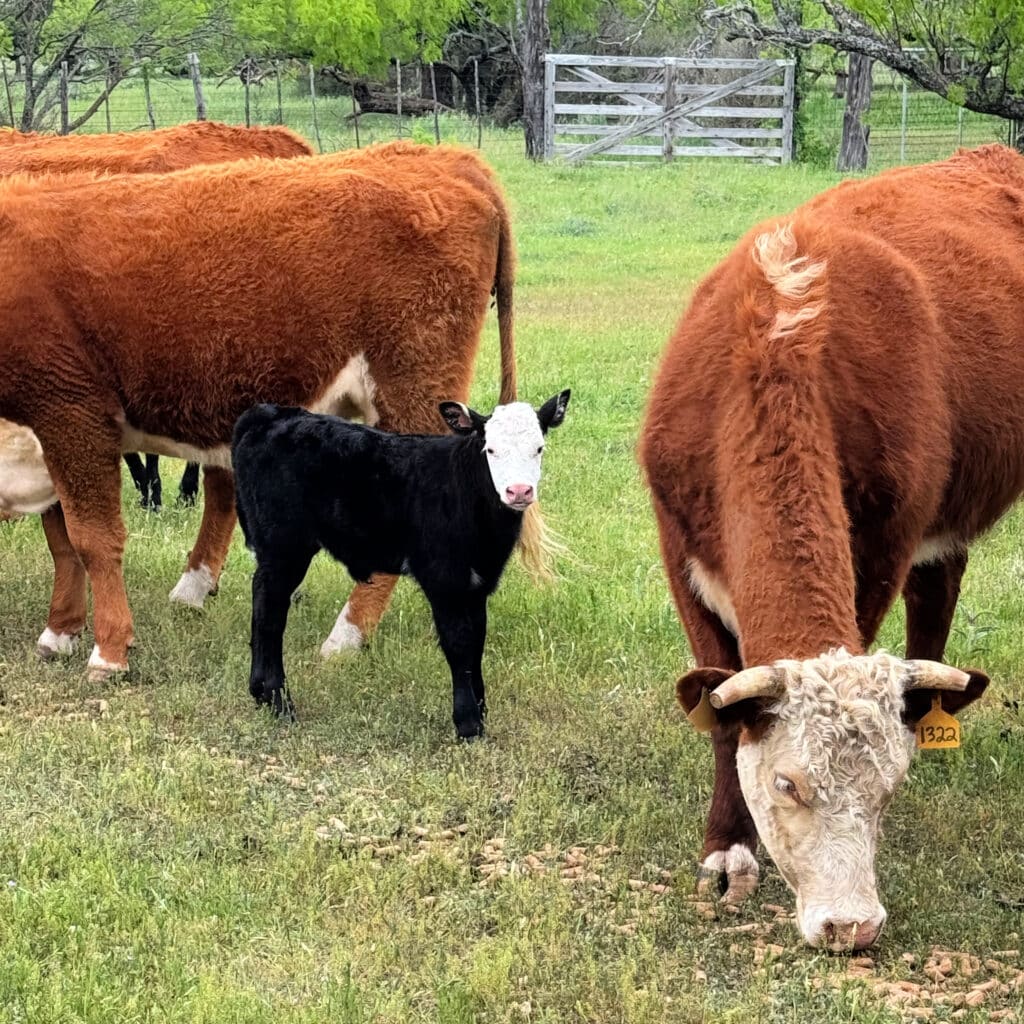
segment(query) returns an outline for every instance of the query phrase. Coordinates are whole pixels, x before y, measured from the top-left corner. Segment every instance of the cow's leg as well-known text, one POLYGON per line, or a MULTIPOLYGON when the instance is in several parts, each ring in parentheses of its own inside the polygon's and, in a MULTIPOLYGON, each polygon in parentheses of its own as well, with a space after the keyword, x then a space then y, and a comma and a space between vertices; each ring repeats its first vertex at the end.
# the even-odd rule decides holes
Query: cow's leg
MULTIPOLYGON (((734 904, 742 902, 758 885, 759 871, 756 855, 758 841, 757 830, 743 796, 736 765, 739 737, 739 729, 716 726, 711 732, 715 769, 714 784, 698 871, 698 892, 707 893, 724 884, 726 901, 734 904)), ((655 509, 664 566, 676 607, 687 634, 696 665, 738 671, 743 668, 736 639, 719 618, 694 596, 688 576, 687 565, 688 556, 683 535, 671 510, 656 498, 655 509)))
MULTIPOLYGON (((133 640, 132 618, 128 605, 122 570, 125 529, 121 516, 120 431, 115 422, 96 415, 78 428, 73 444, 68 441, 66 421, 53 417, 40 424, 37 430, 56 490, 61 502, 68 537, 88 576, 93 591, 95 644, 88 663, 90 681, 101 681, 113 673, 128 671, 127 652, 133 640)), ((82 409, 81 413, 88 418, 89 410, 82 409)))
POLYGON ((54 581, 51 603, 46 627, 37 642, 38 655, 47 661, 59 655, 71 654, 75 649, 86 621, 86 571, 68 536, 62 507, 58 503, 42 513, 42 525, 54 565, 54 581))
POLYGON ((143 508, 148 507, 148 477, 146 468, 140 455, 134 452, 124 453, 124 460, 129 470, 134 485, 140 494, 140 503, 143 508))
POLYGON ((968 553, 964 550, 949 555, 941 561, 913 566, 908 574, 903 590, 906 612, 906 658, 911 659, 942 660, 959 595, 961 582, 967 563, 968 553))
MULTIPOLYGON (((442 429, 443 423, 437 410, 438 402, 445 398, 464 400, 465 387, 460 383, 452 383, 449 391, 440 385, 437 390, 439 396, 409 393, 408 382, 394 382, 378 381, 374 409, 375 419, 368 417, 377 428, 391 432, 436 434, 442 429), (396 393, 403 395, 401 407, 384 397, 396 393)), ((321 649, 321 657, 328 658, 336 654, 357 651, 373 631, 387 608, 399 577, 375 573, 369 581, 356 584, 321 649)))
POLYGON ((885 617, 908 577, 911 558, 910 550, 880 548, 883 554, 869 560, 857 561, 858 568, 856 601, 857 625, 865 649, 874 641, 885 617))
POLYGON ((293 706, 286 687, 283 660, 283 638, 292 595, 305 576, 317 548, 313 547, 302 551, 278 549, 258 557, 258 565, 252 581, 252 607, 250 693, 258 703, 269 705, 276 714, 293 714, 293 706))
POLYGON ((199 464, 190 462, 186 464, 179 486, 179 503, 184 505, 191 506, 195 504, 197 498, 199 486, 199 464))
POLYGON ((154 511, 158 511, 162 504, 162 484, 159 472, 159 455, 148 453, 146 457, 146 475, 148 484, 149 508, 154 511))
POLYGON ((207 466, 204 471, 204 501, 202 521, 195 545, 188 556, 186 570, 170 594, 170 600, 201 609, 207 596, 216 592, 220 574, 227 556, 236 519, 233 476, 229 470, 207 466))
POLYGON ((470 597, 456 599, 431 597, 431 606, 440 644, 451 671, 453 691, 453 720, 458 736, 463 739, 471 739, 481 736, 484 730, 483 718, 486 709, 481 668, 481 661, 486 635, 486 600, 470 597))

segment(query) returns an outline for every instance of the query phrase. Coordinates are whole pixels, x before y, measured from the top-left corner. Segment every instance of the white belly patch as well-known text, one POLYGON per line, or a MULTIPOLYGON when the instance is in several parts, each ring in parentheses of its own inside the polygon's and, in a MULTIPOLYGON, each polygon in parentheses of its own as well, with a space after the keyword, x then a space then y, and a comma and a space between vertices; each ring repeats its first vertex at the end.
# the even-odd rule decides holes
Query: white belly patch
POLYGON ((175 441, 164 436, 146 433, 126 423, 122 430, 122 452, 142 452, 178 458, 190 462, 227 469, 231 468, 230 448, 226 444, 207 449, 175 441))
POLYGON ((41 446, 37 437, 31 429, 0 419, 0 511, 9 515, 20 515, 41 513, 57 502, 58 498, 43 458, 41 446))
POLYGON ((739 634, 737 614, 727 589, 719 577, 712 573, 697 559, 689 559, 687 565, 691 588, 695 596, 709 610, 716 614, 729 631, 738 638, 739 634))
POLYGON ((369 369, 369 365, 364 353, 359 353, 349 359, 342 371, 335 377, 318 397, 306 405, 310 412, 339 416, 349 419, 361 419, 366 425, 373 426, 379 421, 379 413, 373 402, 377 388, 369 369))

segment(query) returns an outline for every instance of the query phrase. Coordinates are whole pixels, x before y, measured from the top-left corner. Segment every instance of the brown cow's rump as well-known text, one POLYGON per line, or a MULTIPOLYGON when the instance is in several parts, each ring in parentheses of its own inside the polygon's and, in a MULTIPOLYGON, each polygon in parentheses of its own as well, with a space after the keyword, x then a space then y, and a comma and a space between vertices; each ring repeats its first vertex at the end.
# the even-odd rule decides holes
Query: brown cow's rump
MULTIPOLYGON (((145 436, 149 448, 221 461, 236 417, 255 402, 268 401, 363 415, 388 430, 438 431, 438 400, 464 400, 491 290, 497 288, 502 335, 503 397, 514 388, 510 307, 513 254, 505 209, 489 171, 477 158, 441 147, 429 159, 422 148, 401 144, 384 148, 357 170, 352 156, 301 158, 285 164, 250 161, 165 175, 72 182, 13 179, 0 186, 0 362, 0 415, 30 426, 40 438, 63 506, 70 538, 89 570, 95 593, 97 647, 92 668, 123 667, 132 629, 119 569, 122 540, 115 475, 120 448, 145 436)), ((363 612, 370 623, 391 590, 389 581, 363 612)), ((362 629, 357 609, 348 621, 362 629)))
MULTIPOLYGON (((698 665, 733 671, 788 659, 810 659, 842 646, 852 653, 866 649, 898 592, 907 595, 908 659, 941 659, 970 542, 995 522, 1024 488, 1024 156, 990 145, 941 162, 841 184, 788 215, 754 228, 698 287, 665 352, 650 398, 640 448, 657 515, 663 559, 673 595, 698 665)), ((758 837, 740 789, 735 766, 739 729, 715 729, 716 779, 703 856, 709 871, 726 870, 738 892, 748 881, 758 837)), ((696 704, 701 688, 694 685, 686 703, 696 704)))

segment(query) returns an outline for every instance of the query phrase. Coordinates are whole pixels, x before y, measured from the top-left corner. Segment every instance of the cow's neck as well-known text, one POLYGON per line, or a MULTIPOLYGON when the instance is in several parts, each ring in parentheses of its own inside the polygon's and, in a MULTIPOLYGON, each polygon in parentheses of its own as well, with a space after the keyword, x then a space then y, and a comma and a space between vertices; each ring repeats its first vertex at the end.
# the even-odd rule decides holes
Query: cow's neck
POLYGON ((787 365, 784 357, 766 372, 763 362, 734 395, 720 487, 726 573, 739 627, 743 664, 765 664, 783 658, 811 658, 840 645, 858 654, 862 646, 856 618, 855 580, 848 521, 843 499, 835 439, 813 360, 800 366, 787 365))

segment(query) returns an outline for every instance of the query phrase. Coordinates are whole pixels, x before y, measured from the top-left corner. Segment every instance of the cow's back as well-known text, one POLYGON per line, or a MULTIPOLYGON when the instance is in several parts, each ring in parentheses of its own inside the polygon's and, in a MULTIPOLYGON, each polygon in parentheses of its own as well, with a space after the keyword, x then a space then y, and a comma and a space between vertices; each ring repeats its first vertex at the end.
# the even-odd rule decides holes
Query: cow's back
POLYGON ((825 266, 821 284, 827 299, 817 319, 821 349, 808 358, 783 337, 762 353, 756 376, 761 387, 773 374, 799 378, 825 400, 831 418, 846 498, 855 526, 862 507, 876 518, 898 497, 911 530, 937 523, 968 539, 991 524, 1024 485, 1024 309, 1014 297, 1024 294, 1024 158, 1002 147, 986 147, 934 165, 901 169, 831 189, 788 215, 755 227, 700 285, 669 343, 650 401, 642 451, 653 486, 690 517, 687 528, 705 563, 715 569, 721 550, 719 491, 723 485, 723 442, 730 434, 729 408, 737 390, 755 386, 743 357, 749 325, 774 315, 763 303, 766 276, 754 256, 755 242, 788 225, 794 235, 798 257, 825 266))
POLYGON ((407 376, 435 373, 448 357, 442 347, 455 330, 475 339, 443 390, 463 388, 492 288, 500 226, 488 198, 458 180, 439 177, 430 186, 419 176, 404 185, 400 176, 365 174, 318 159, 300 158, 284 164, 259 160, 179 172, 89 182, 13 179, 0 187, 0 359, 13 371, 0 408, 15 407, 24 418, 54 361, 73 347, 77 366, 67 371, 103 380, 131 423, 142 431, 174 436, 202 447, 227 443, 236 416, 256 401, 316 407, 317 392, 359 354, 383 372, 391 364, 407 376), (44 330, 25 326, 42 309, 53 322, 44 330))
POLYGON ((248 157, 285 158, 312 154, 310 146, 291 130, 280 126, 246 128, 214 122, 192 122, 187 124, 146 132, 70 135, 64 136, 10 131, 0 134, 0 177, 16 173, 61 174, 95 171, 114 173, 155 173, 173 171, 200 164, 214 164, 248 157))

